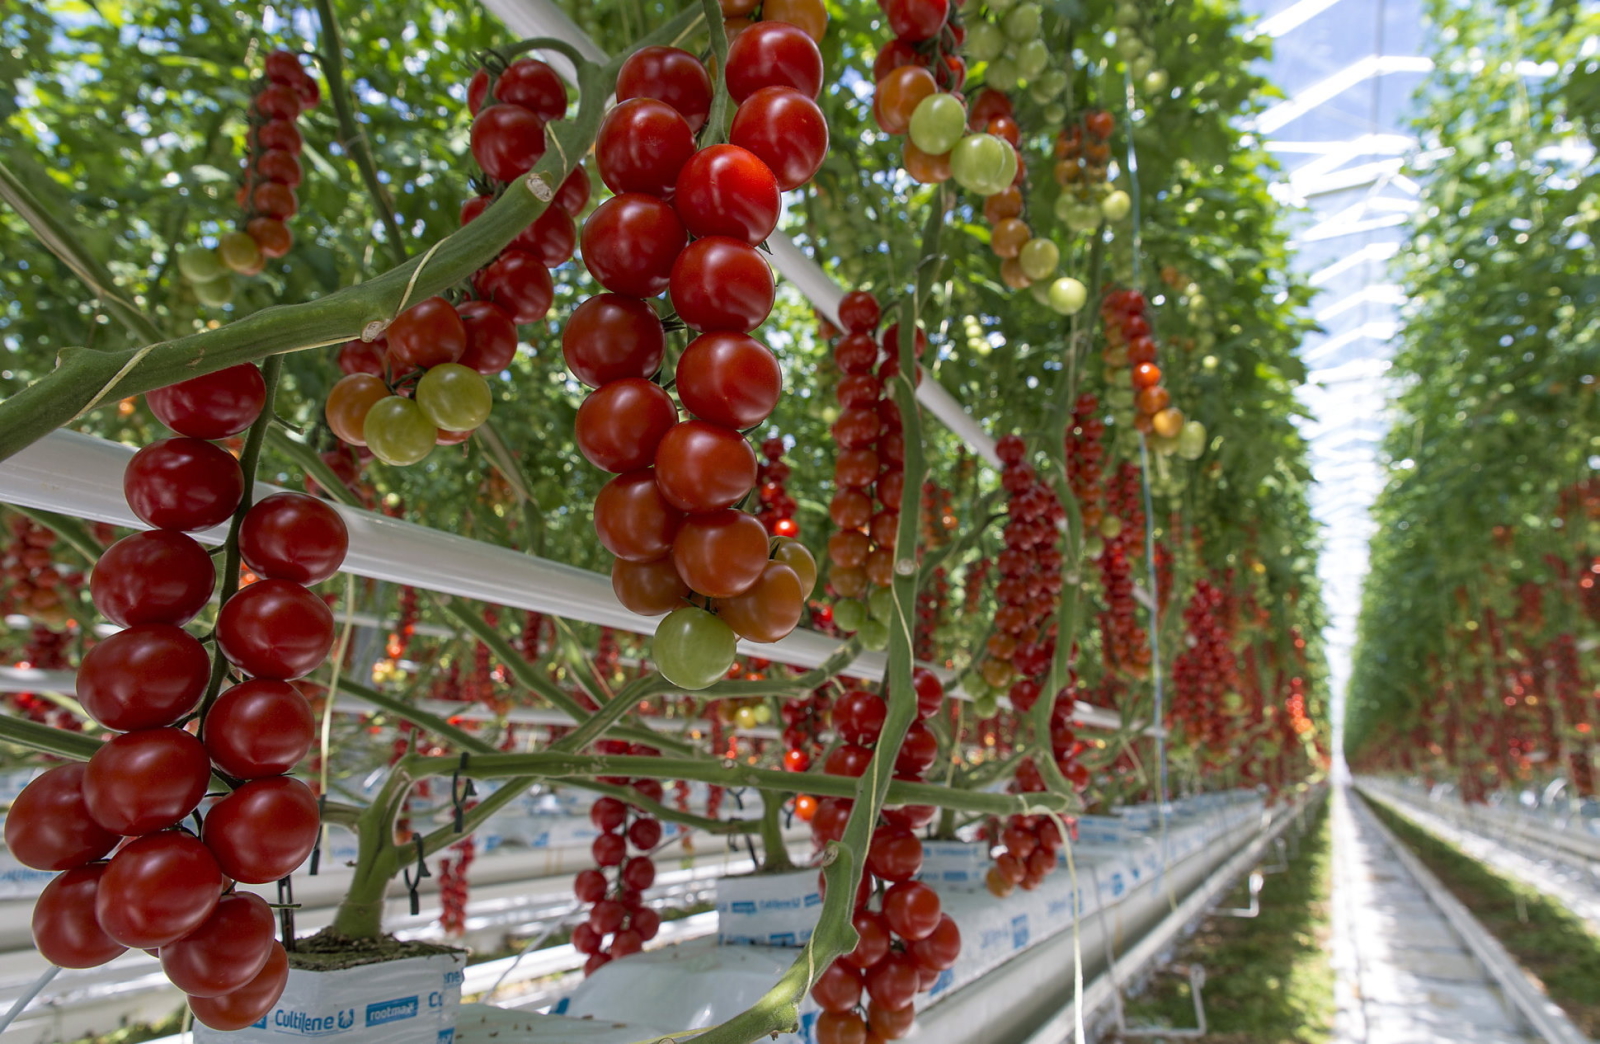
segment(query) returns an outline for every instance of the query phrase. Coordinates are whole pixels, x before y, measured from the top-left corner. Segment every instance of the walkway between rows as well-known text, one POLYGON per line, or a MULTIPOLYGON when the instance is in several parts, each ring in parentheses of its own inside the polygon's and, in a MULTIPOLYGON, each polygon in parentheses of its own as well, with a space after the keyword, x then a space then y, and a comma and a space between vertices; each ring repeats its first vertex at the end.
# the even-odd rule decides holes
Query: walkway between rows
POLYGON ((1334 961, 1338 1009, 1335 1038, 1337 1044, 1522 1044, 1535 1041, 1442 915, 1390 848, 1370 812, 1349 787, 1337 787, 1332 796, 1334 961))

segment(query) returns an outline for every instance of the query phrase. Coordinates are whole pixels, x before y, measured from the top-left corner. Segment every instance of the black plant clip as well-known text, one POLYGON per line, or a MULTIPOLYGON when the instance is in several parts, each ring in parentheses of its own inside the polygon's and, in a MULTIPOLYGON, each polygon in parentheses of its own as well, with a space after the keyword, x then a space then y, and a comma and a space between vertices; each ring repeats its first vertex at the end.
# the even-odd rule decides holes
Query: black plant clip
MULTIPOLYGON (((309 876, 316 876, 319 870, 322 853, 322 846, 324 835, 324 827, 319 825, 318 831, 316 844, 311 853, 308 871, 309 876)), ((325 814, 327 799, 326 793, 318 796, 319 824, 325 822, 325 814)))
POLYGON ((459 764, 452 777, 451 796, 454 814, 453 830, 458 834, 465 832, 465 823, 466 799, 476 796, 475 786, 471 778, 466 778, 462 787, 463 773, 468 772, 470 752, 463 751, 460 756, 459 764))
POLYGON ((402 871, 403 878, 408 889, 410 914, 414 916, 420 914, 420 899, 419 888, 422 880, 431 876, 425 861, 423 838, 420 832, 413 832, 412 839, 416 848, 416 863, 415 874, 409 870, 402 871))
POLYGON ((291 875, 286 875, 277 881, 278 909, 281 942, 287 952, 296 952, 296 935, 294 915, 295 902, 293 896, 292 879, 291 875))

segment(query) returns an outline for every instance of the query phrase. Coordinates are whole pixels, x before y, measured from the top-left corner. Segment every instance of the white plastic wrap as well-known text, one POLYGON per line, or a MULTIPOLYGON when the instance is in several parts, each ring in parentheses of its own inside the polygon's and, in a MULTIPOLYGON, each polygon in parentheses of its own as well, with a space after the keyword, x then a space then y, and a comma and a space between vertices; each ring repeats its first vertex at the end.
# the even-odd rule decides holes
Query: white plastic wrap
POLYGON ((216 1032, 196 1023, 196 1044, 282 1044, 287 1040, 316 1038, 340 1044, 453 1044, 466 954, 459 951, 364 965, 333 971, 291 970, 284 994, 271 1011, 253 1026, 231 1033, 216 1032))
POLYGON ((718 878, 716 907, 719 918, 718 942, 723 945, 750 944, 783 947, 799 947, 810 939, 822 902, 818 870, 807 869, 791 873, 735 876, 718 878))

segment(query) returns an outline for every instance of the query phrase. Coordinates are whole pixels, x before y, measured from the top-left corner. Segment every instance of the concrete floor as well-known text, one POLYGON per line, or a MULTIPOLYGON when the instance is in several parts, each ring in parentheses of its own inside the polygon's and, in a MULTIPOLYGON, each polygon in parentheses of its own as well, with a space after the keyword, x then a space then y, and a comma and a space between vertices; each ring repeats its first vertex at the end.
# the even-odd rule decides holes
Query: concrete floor
POLYGON ((1350 789, 1338 786, 1332 795, 1334 964, 1338 1008, 1335 1033, 1336 1044, 1520 1044, 1537 1039, 1529 1034, 1444 918, 1376 831, 1372 816, 1350 789))

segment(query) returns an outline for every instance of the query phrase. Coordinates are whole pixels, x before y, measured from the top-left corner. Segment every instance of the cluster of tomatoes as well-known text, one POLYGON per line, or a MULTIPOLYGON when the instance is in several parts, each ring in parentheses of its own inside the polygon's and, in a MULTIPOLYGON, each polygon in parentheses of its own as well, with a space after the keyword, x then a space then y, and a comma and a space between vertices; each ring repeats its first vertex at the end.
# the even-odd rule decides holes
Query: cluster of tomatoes
MULTIPOLYGON (((659 932, 661 915, 643 902, 643 892, 654 883, 657 869, 649 853, 659 846, 663 833, 660 821, 642 814, 617 798, 602 795, 590 808, 590 820, 601 833, 592 844, 592 855, 598 867, 581 871, 574 880, 577 899, 589 907, 588 919, 573 929, 571 940, 577 951, 588 956, 583 970, 588 976, 610 961, 636 953, 659 932), (608 869, 617 871, 614 884, 607 876, 608 869), (628 856, 629 846, 645 854, 628 856)), ((660 782, 649 779, 631 780, 632 786, 645 796, 660 802, 665 791, 660 782)), ((601 741, 601 753, 655 754, 651 748, 632 747, 621 741, 601 741)), ((607 778, 606 782, 629 785, 627 778, 607 778)))
POLYGON ((216 306, 227 304, 233 293, 232 273, 251 277, 260 273, 268 260, 286 255, 294 239, 286 223, 299 209, 295 191, 303 179, 299 159, 303 143, 296 122, 301 113, 319 104, 320 90, 295 53, 279 49, 266 56, 264 81, 255 95, 249 112, 248 153, 235 201, 247 214, 244 230, 221 235, 217 249, 191 248, 178 256, 179 271, 202 304, 216 306))
MULTIPOLYGON (((1053 818, 1042 815, 1013 815, 998 832, 997 843, 993 851, 994 863, 986 873, 985 884, 990 893, 1000 898, 1008 897, 1018 886, 1027 892, 1035 889, 1058 865, 1062 842, 1060 830, 1053 818)), ((1018 789, 1036 791, 1045 789, 1031 760, 1023 763, 1031 773, 1019 768, 1017 783, 1018 789)))
POLYGON ((178 434, 140 449, 124 471, 124 490, 133 513, 153 529, 127 536, 104 551, 91 577, 90 592, 98 611, 122 628, 85 655, 78 674, 77 697, 93 720, 116 733, 85 763, 55 767, 25 788, 6 819, 6 845, 24 865, 59 871, 35 905, 32 929, 41 954, 63 967, 93 967, 132 947, 158 951, 167 977, 188 995, 197 1019, 226 1031, 252 1023, 277 1001, 287 977, 286 953, 274 938, 273 912, 258 896, 230 890, 233 882, 263 884, 287 876, 311 853, 321 825, 317 801, 309 787, 288 775, 312 742, 312 709, 291 681, 320 666, 333 643, 333 617, 325 602, 306 588, 338 570, 348 546, 344 523, 326 503, 304 494, 279 492, 246 510, 237 531, 239 556, 258 579, 226 599, 212 633, 219 655, 248 677, 193 714, 211 684, 212 662, 201 642, 182 628, 208 604, 217 578, 210 554, 188 534, 227 522, 241 505, 244 484, 239 462, 212 442, 244 431, 264 409, 265 385, 255 367, 244 364, 150 393, 154 414, 178 434), (214 775, 227 788, 223 796, 207 802, 214 775), (182 825, 195 814, 198 837, 182 825))
POLYGON ((69 618, 64 602, 75 597, 84 580, 82 572, 57 567, 52 551, 57 539, 54 532, 17 513, 9 521, 10 542, 0 559, 0 565, 7 583, 0 595, 0 615, 18 613, 54 624, 65 623, 69 618))
POLYGON ((1194 592, 1183 611, 1185 628, 1184 647, 1173 662, 1173 683, 1172 718, 1199 742, 1214 746, 1224 739, 1227 717, 1224 711, 1229 694, 1238 690, 1239 684, 1227 594, 1224 588, 1203 577, 1196 581, 1194 592))
POLYGON ((1110 140, 1116 128, 1115 116, 1103 109, 1093 108, 1085 111, 1062 127, 1055 141, 1053 174, 1062 191, 1055 205, 1056 217, 1070 229, 1077 232, 1094 231, 1103 221, 1120 222, 1130 214, 1132 198, 1124 191, 1113 188, 1108 176, 1112 158, 1110 140))
POLYGON ((989 689, 977 705, 981 717, 992 715, 996 692, 1009 689, 1010 701, 1021 710, 1032 705, 1040 693, 1037 678, 1047 673, 1054 658, 1056 641, 1051 628, 1061 589, 1061 554, 1058 543, 1066 514, 1054 492, 1026 461, 1027 449, 1021 437, 1010 433, 997 441, 996 450, 1002 465, 1001 487, 1009 494, 1008 517, 1002 533, 1005 547, 995 562, 1000 574, 995 593, 999 608, 977 672, 989 689))
POLYGON ((1093 393, 1085 392, 1076 400, 1072 417, 1064 436, 1064 451, 1068 485, 1078 505, 1085 536, 1084 554, 1091 559, 1099 557, 1102 547, 1099 530, 1104 514, 1102 499, 1103 464, 1105 455, 1104 437, 1105 429, 1098 398, 1093 393))
MULTIPOLYGON (((1107 292, 1100 309, 1107 339, 1102 359, 1109 370, 1129 370, 1135 410, 1131 418, 1133 428, 1144 434, 1153 434, 1174 446, 1186 420, 1181 410, 1171 405, 1171 395, 1161 383, 1162 371, 1156 362, 1157 343, 1146 315, 1146 299, 1138 290, 1124 289, 1107 292)), ((1119 406, 1118 389, 1113 389, 1110 398, 1114 409, 1119 406)))
POLYGON ((756 482, 759 493, 760 503, 755 515, 770 535, 790 539, 798 538, 800 530, 794 514, 799 505, 787 491, 786 483, 791 474, 791 468, 782 461, 786 446, 781 437, 772 436, 762 442, 756 482))
POLYGON ((1122 671, 1134 677, 1144 677, 1149 671, 1151 655, 1144 629, 1138 624, 1138 604, 1134 597, 1132 559, 1142 555, 1145 519, 1142 505, 1140 469, 1130 462, 1123 462, 1111 478, 1106 488, 1106 510, 1100 529, 1105 548, 1097 561, 1101 570, 1105 610, 1099 618, 1103 645, 1104 659, 1108 669, 1122 671))
MULTIPOLYGON (((833 621, 842 631, 859 633, 863 646, 877 650, 886 646, 892 603, 889 587, 894 578, 895 547, 904 482, 904 439, 899 409, 888 391, 888 381, 900 373, 898 322, 889 326, 878 340, 879 304, 871 294, 857 290, 845 295, 838 312, 845 333, 834 343, 834 359, 842 375, 835 392, 842 410, 830 429, 839 449, 835 465, 835 493, 828 508, 836 530, 829 539, 830 586, 839 600, 833 607, 833 621)), ((920 327, 915 332, 915 352, 920 358, 927 339, 920 327)))
POLYGON ((931 660, 936 654, 936 636, 947 606, 950 586, 947 569, 939 565, 933 571, 927 583, 919 585, 915 610, 915 627, 913 637, 913 653, 918 660, 931 660))
POLYGON ((448 935, 458 936, 465 932, 469 890, 468 871, 475 858, 476 848, 474 837, 470 834, 450 846, 450 854, 440 861, 437 876, 441 907, 440 924, 448 935))
MULTIPOLYGON (((819 688, 803 699, 784 701, 780 711, 783 724, 782 741, 785 749, 782 762, 785 771, 804 772, 811 767, 812 761, 825 747, 823 734, 831 712, 833 701, 826 688, 819 688)), ((796 808, 802 819, 809 820, 815 807, 815 801, 807 797, 804 811, 797 800, 796 808)))
MULTIPOLYGON (((938 893, 914 878, 921 870, 924 849, 915 831, 930 822, 937 810, 930 805, 886 808, 869 844, 852 922, 860 938, 855 948, 825 969, 811 991, 822 1011, 813 1030, 817 1044, 864 1044, 872 1040, 897 1040, 909 1035, 915 1022, 913 1003, 916 993, 928 990, 958 958, 962 939, 955 921, 942 911, 938 893)), ((823 771, 833 775, 860 776, 865 772, 886 717, 888 707, 878 694, 856 688, 840 696, 833 709, 833 726, 842 743, 827 756, 823 771)), ((945 698, 942 684, 934 673, 918 667, 913 677, 918 716, 909 728, 893 766, 895 779, 922 780, 937 758, 938 742, 924 722, 938 712, 945 698)), ((818 844, 842 839, 852 804, 849 799, 823 798, 818 802, 810 822, 818 844)))
POLYGON ((577 307, 563 332, 563 354, 573 375, 593 389, 576 416, 576 441, 589 462, 616 475, 597 495, 593 520, 600 542, 616 557, 612 583, 620 602, 641 615, 665 615, 656 632, 652 655, 663 675, 684 688, 701 689, 723 677, 733 662, 738 635, 760 643, 778 641, 797 625, 816 573, 808 551, 792 539, 771 543, 764 525, 740 506, 757 483, 758 460, 743 431, 766 421, 781 395, 781 371, 773 352, 750 335, 768 316, 776 294, 772 270, 757 248, 778 224, 782 192, 813 176, 826 154, 826 125, 813 99, 821 88, 822 58, 810 36, 787 22, 760 22, 741 32, 730 46, 725 82, 737 106, 728 142, 697 148, 695 134, 720 135, 722 127, 705 127, 714 98, 709 74, 698 58, 676 47, 647 47, 630 56, 617 75, 617 105, 607 114, 596 140, 596 161, 602 181, 615 193, 586 219, 581 235, 585 265, 605 290, 577 307), (669 290, 676 321, 697 334, 679 358, 672 381, 688 420, 657 378, 667 349, 663 321, 651 299, 669 290))

